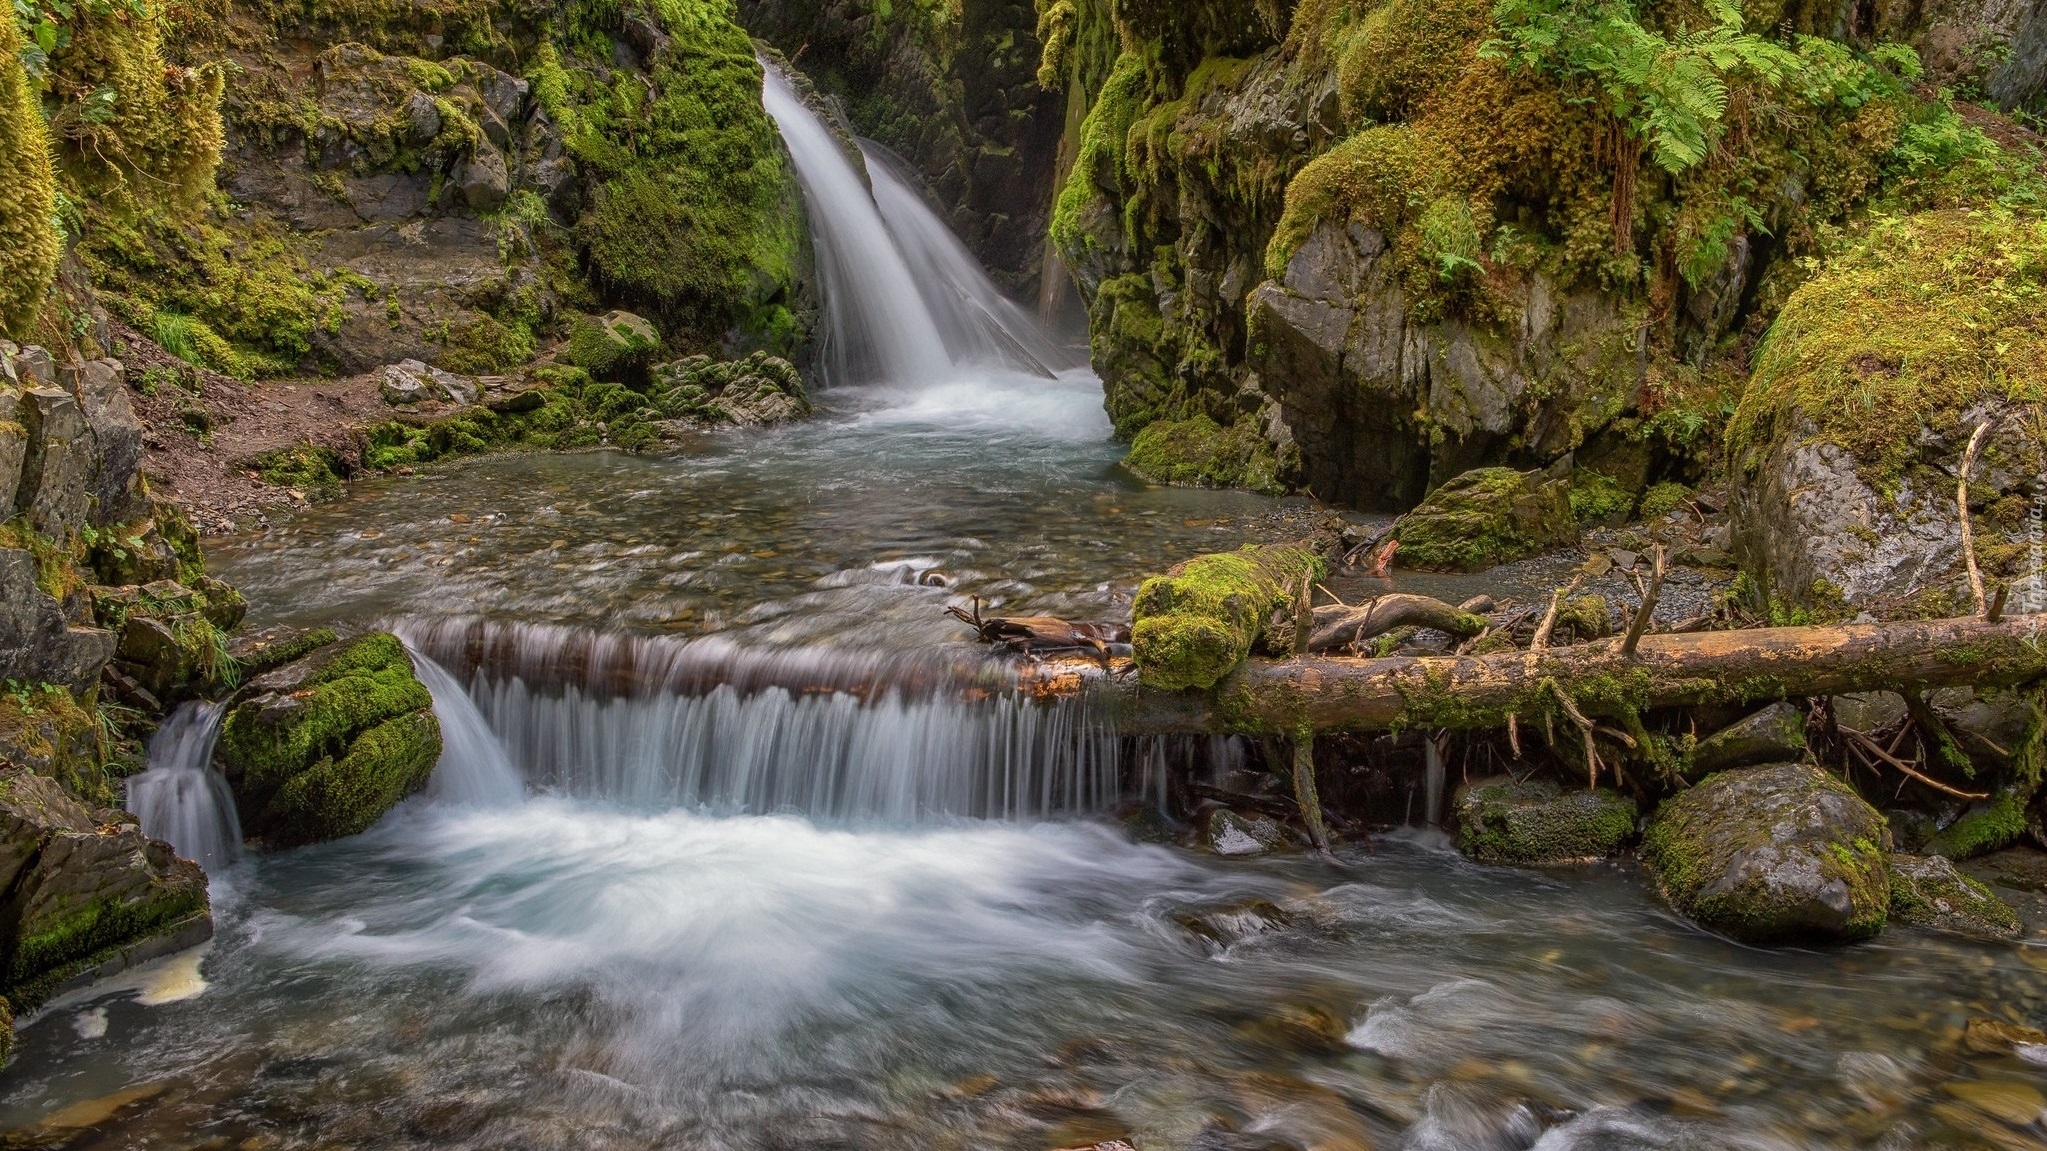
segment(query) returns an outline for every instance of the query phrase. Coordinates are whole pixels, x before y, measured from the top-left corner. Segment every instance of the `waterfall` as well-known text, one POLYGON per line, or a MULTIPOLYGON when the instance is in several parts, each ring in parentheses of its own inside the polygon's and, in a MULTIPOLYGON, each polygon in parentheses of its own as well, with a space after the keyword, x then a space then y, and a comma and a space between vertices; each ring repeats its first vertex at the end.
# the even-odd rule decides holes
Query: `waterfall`
POLYGON ((232 793, 224 777, 211 766, 212 753, 226 708, 222 702, 193 702, 184 704, 163 722, 147 747, 147 770, 127 781, 127 809, 137 816, 144 834, 169 842, 181 857, 196 861, 211 874, 240 858, 242 836, 232 793))
POLYGON ((1084 699, 1041 703, 988 678, 983 664, 832 650, 754 651, 721 641, 593 634, 566 628, 458 620, 398 625, 408 642, 467 682, 476 710, 528 783, 545 790, 640 805, 762 813, 792 811, 827 820, 906 822, 937 816, 1026 818, 1108 809, 1122 794, 1115 732, 1084 699))
POLYGON ((793 158, 811 220, 826 314, 820 360, 827 384, 866 383, 931 384, 945 381, 952 373, 944 341, 902 254, 892 240, 867 185, 843 151, 836 136, 800 98, 785 75, 769 65, 764 86, 764 107, 778 126, 793 158))
POLYGON ((1049 377, 1062 370, 1084 366, 1085 359, 1049 340, 1035 317, 1000 291, 974 256, 936 214, 914 186, 914 178, 898 158, 873 144, 861 146, 881 216, 915 277, 927 310, 933 314, 954 363, 1017 369, 1049 377))
POLYGON ((524 796, 523 783, 495 732, 460 683, 439 663, 408 645, 418 675, 432 697, 444 748, 428 783, 428 795, 438 801, 479 806, 504 806, 518 803, 524 796))

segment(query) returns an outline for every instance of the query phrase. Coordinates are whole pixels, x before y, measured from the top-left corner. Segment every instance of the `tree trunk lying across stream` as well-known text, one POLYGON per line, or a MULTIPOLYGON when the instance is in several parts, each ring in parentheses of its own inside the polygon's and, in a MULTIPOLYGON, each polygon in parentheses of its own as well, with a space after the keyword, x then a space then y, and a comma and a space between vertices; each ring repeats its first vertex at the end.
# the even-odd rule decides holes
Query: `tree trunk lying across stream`
POLYGON ((1538 651, 1508 651, 1484 656, 1300 657, 1282 661, 1254 659, 1236 666, 1208 693, 1159 691, 1120 681, 1106 688, 1117 704, 1120 727, 1130 733, 1227 732, 1296 735, 1317 732, 1499 727, 1515 715, 1541 713, 1560 691, 1588 715, 1636 714, 1655 707, 1739 703, 1876 690, 1917 690, 1954 684, 2007 687, 2047 676, 2047 615, 2009 616, 1995 623, 1976 617, 1914 622, 1771 628, 1643 636, 1633 654, 1622 655, 1620 638, 1538 651))

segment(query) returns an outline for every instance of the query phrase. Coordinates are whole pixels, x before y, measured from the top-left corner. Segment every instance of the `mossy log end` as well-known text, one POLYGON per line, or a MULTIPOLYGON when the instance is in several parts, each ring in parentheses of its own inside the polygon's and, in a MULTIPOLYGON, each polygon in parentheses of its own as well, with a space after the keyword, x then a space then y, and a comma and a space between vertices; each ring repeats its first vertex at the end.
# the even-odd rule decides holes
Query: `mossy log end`
POLYGON ((1199 556, 1145 582, 1135 597, 1131 641, 1143 686, 1168 690, 1212 687, 1253 653, 1273 614, 1303 598, 1307 582, 1326 574, 1326 564, 1315 546, 1305 543, 1247 546, 1240 551, 1199 556))
POLYGON ((1588 715, 1629 715, 1651 707, 1741 703, 1869 690, 1911 690, 1953 684, 2010 686, 2047 676, 2047 615, 2008 617, 1997 624, 1974 618, 1881 624, 1756 629, 1643 637, 1633 655, 1623 656, 1617 639, 1535 652, 1505 652, 1486 656, 1354 658, 1311 656, 1284 661, 1253 660, 1236 668, 1205 695, 1138 691, 1124 701, 1123 727, 1129 731, 1220 731, 1293 735, 1306 731, 1380 731, 1410 728, 1484 728, 1504 725, 1509 715, 1542 714, 1560 691, 1588 715))

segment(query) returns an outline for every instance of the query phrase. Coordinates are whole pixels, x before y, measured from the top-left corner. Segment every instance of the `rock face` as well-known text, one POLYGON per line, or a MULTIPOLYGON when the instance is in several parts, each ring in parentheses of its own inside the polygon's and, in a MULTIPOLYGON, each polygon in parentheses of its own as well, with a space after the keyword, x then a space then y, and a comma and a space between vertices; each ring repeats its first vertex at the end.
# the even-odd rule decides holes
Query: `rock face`
POLYGON ((1542 274, 1531 273, 1516 287, 1524 322, 1505 332, 1452 320, 1415 324, 1385 236, 1364 224, 1321 224, 1293 257, 1282 279, 1261 284, 1250 294, 1250 368, 1277 406, 1300 456, 1302 485, 1322 499, 1358 506, 1392 508, 1410 507, 1428 487, 1479 465, 1514 458, 1544 463, 1574 448, 1579 412, 1620 410, 1636 385, 1633 324, 1610 299, 1594 291, 1564 292, 1542 274))
POLYGON ((245 833, 279 849, 353 835, 369 828, 395 804, 424 788, 441 753, 441 737, 430 694, 414 673, 410 657, 396 636, 377 633, 333 645, 249 682, 224 721, 216 755, 232 787, 245 833))
POLYGON ((1888 860, 1889 834, 1882 817, 1841 780, 1807 765, 1777 765, 1720 773, 1666 801, 1655 813, 1643 840, 1642 854, 1668 898, 1684 914, 1708 928, 1746 943, 1764 944, 1853 941, 1873 935, 1882 928, 1891 899, 1888 860))
POLYGON ((1396 526, 1393 537, 1401 543, 1395 561, 1402 566, 1425 570, 1474 572, 1575 541, 1577 534, 1566 480, 1546 478, 1541 472, 1519 472, 1505 468, 1482 468, 1463 473, 1436 489, 1396 526))
POLYGON ((106 970, 109 962, 132 962, 201 941, 212 933, 205 875, 196 864, 176 858, 167 844, 146 838, 116 812, 92 812, 55 781, 17 768, 0 769, 0 890, 4 890, 4 975, 0 981, 16 1008, 33 1005, 73 977, 106 970))
POLYGON ((1455 800, 1458 846, 1466 855, 1485 863, 1528 865, 1552 864, 1603 858, 1614 855, 1635 837, 1637 813, 1634 802, 1608 789, 1566 791, 1550 780, 1539 779, 1523 782, 1504 776, 1472 783, 1455 800))
POLYGON ((1894 855, 1889 862, 1891 889, 1889 912, 1891 921, 1926 930, 1989 939, 2017 939, 2022 929, 2016 912, 1981 883, 1960 873, 1947 858, 1894 855))
POLYGON ((1804 713, 1787 702, 1778 701, 1710 735, 1695 747, 1690 758, 1689 772, 1707 774, 1748 765, 1793 760, 1803 755, 1806 748, 1804 713))

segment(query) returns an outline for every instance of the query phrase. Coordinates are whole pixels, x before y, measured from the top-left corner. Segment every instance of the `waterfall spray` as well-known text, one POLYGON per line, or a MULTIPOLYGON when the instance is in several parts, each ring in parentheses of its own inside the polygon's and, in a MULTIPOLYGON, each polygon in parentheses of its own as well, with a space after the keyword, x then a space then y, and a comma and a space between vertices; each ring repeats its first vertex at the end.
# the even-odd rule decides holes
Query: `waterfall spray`
POLYGON ((212 874, 240 858, 242 836, 232 793, 224 777, 210 766, 226 705, 215 702, 185 703, 163 722, 147 748, 148 769, 127 782, 127 809, 137 816, 144 834, 169 842, 181 857, 192 859, 212 874))

